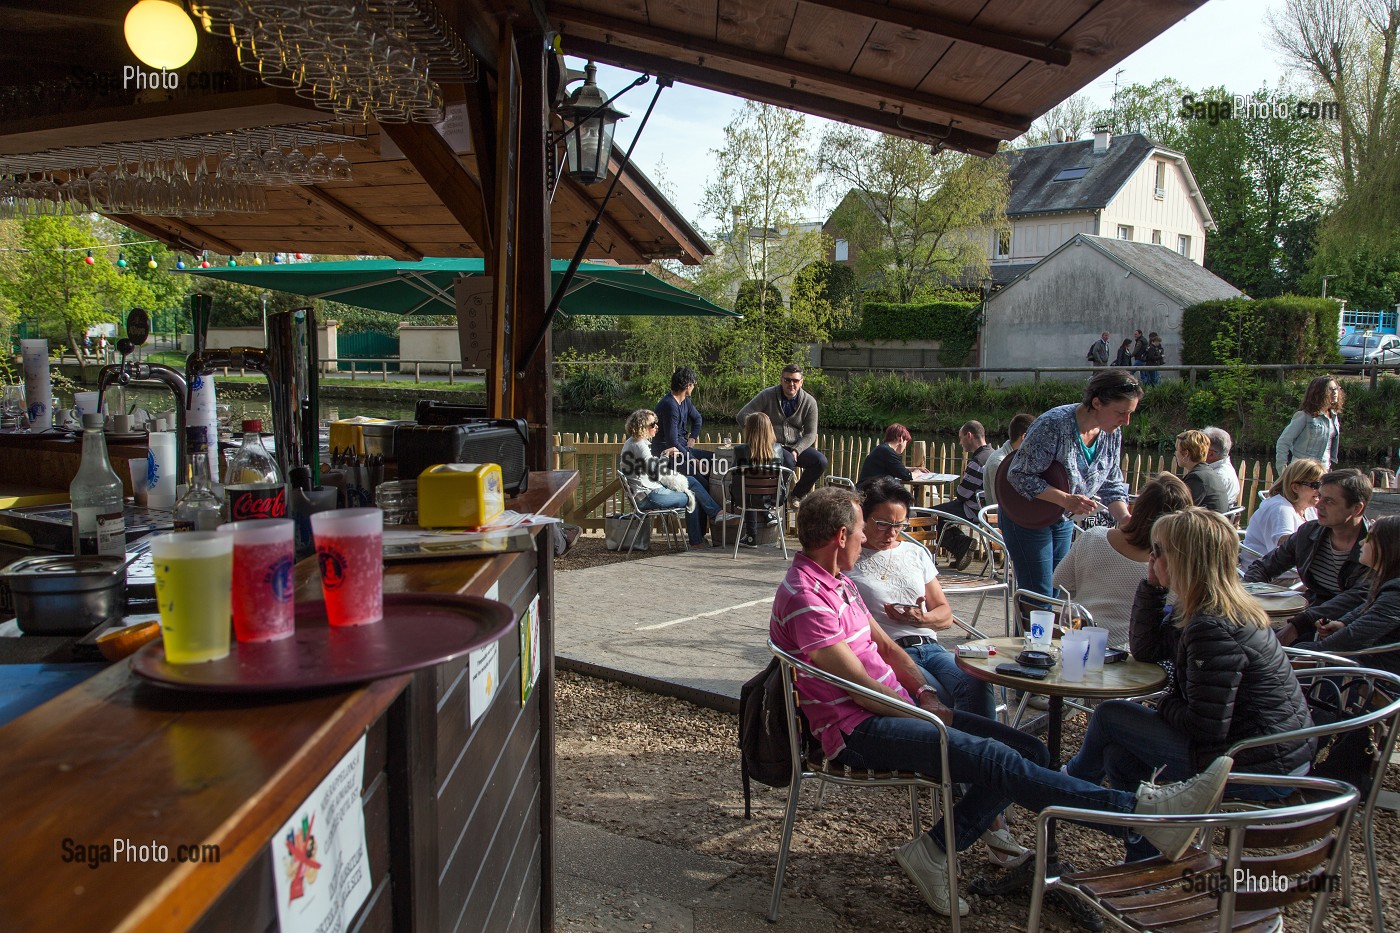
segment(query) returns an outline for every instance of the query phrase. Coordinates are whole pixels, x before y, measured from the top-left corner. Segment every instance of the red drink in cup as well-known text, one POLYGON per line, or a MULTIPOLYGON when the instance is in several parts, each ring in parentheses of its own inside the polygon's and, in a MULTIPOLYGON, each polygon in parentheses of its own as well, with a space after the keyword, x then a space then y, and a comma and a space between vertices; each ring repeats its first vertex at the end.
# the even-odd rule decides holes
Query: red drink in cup
POLYGON ((233 536, 232 605, 234 631, 238 642, 271 641, 291 636, 294 632, 294 522, 289 519, 264 519, 233 522, 219 527, 218 532, 233 536))
POLYGON ((383 562, 382 539, 383 511, 377 508, 356 508, 313 513, 311 519, 329 624, 333 626, 359 625, 379 621, 383 614, 383 562))

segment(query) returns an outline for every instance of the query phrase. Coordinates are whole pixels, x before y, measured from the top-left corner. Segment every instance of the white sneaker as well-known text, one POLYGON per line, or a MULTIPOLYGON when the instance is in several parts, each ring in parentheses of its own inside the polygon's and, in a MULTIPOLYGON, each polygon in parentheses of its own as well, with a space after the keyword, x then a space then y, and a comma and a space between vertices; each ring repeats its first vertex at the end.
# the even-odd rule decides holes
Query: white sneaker
MULTIPOLYGON (((935 912, 945 916, 951 916, 949 890, 949 880, 946 856, 925 832, 914 840, 896 849, 896 859, 935 912)), ((959 896, 958 901, 958 916, 966 916, 969 912, 969 904, 959 896)))
MULTIPOLYGON (((1141 783, 1139 788, 1134 812, 1146 815, 1206 814, 1214 811, 1221 799, 1234 759, 1221 755, 1204 772, 1188 780, 1159 786, 1151 781, 1141 783)), ((1188 848, 1200 828, 1156 825, 1133 827, 1145 838, 1154 845, 1165 858, 1172 861, 1178 860, 1188 848)))
POLYGON ((724 522, 742 518, 742 515, 725 511, 720 511, 714 518, 715 521, 724 522))
POLYGON ((979 839, 988 849, 988 858, 991 863, 1002 868, 1014 868, 1023 864, 1034 854, 1032 850, 1020 845, 1007 829, 987 829, 979 839))

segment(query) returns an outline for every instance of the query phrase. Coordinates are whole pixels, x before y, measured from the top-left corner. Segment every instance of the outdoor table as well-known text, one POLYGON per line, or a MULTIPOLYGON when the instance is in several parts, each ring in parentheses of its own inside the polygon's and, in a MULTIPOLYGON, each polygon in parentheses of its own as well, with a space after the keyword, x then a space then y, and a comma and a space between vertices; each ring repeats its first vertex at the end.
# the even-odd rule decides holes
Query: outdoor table
POLYGON ((1285 620, 1307 608, 1308 602, 1303 594, 1288 587, 1264 583, 1246 583, 1246 588, 1268 615, 1271 621, 1285 620))
POLYGON ((931 503, 934 489, 959 480, 959 474, 936 473, 928 472, 920 474, 916 473, 911 480, 905 482, 914 488, 914 492, 921 506, 928 507, 931 503))
POLYGON ((1162 688, 1167 680, 1166 672, 1160 665, 1140 662, 1130 658, 1118 663, 1105 665, 1103 671, 1086 671, 1083 681, 1072 682, 1061 680, 1062 668, 1059 664, 1047 671, 1044 681, 997 673, 995 669, 998 665, 1016 663, 1016 657, 1024 649, 1024 639, 1020 637, 1002 637, 972 641, 967 644, 995 646, 997 653, 987 658, 957 656, 957 663, 960 669, 978 680, 1048 697, 1049 703, 1047 742, 1051 757, 1051 767, 1058 768, 1061 760, 1063 702, 1066 696, 1090 699, 1129 698, 1148 695, 1162 688))

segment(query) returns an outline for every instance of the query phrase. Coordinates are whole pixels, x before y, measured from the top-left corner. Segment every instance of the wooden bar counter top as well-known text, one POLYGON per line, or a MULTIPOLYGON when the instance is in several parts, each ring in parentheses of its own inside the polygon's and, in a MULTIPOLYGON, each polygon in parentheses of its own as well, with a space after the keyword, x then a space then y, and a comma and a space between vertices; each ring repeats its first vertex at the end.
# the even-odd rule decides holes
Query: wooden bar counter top
MULTIPOLYGON (((466 659, 352 688, 270 696, 231 697, 173 691, 144 682, 123 661, 0 728, 0 797, 7 811, 0 825, 0 929, 21 931, 270 930, 278 928, 270 844, 275 833, 360 738, 367 737, 362 794, 372 889, 348 930, 545 930, 553 928, 553 591, 551 535, 537 532, 535 551, 480 559, 393 564, 385 571, 385 590, 491 595, 521 612, 539 596, 541 675, 526 703, 521 702, 519 641, 509 633, 499 643, 500 688, 488 710, 473 725, 468 718, 466 659), (170 862, 117 861, 92 866, 73 857, 75 846, 111 845, 115 839, 169 847, 170 862), (219 846, 218 862, 177 863, 177 846, 219 846)), ((506 504, 517 511, 559 515, 578 482, 576 472, 532 472, 527 492, 506 504)), ((320 597, 312 560, 298 567, 298 598, 320 597)))

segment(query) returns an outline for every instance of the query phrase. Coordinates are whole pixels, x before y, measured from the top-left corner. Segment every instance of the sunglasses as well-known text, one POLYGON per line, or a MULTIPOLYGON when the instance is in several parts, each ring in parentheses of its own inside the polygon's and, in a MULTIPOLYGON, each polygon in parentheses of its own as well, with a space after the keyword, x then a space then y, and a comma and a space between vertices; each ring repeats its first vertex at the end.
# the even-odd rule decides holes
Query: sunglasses
POLYGON ((1154 558, 1161 559, 1164 555, 1164 551, 1161 545, 1157 543, 1152 543, 1150 549, 1151 553, 1154 558))
POLYGON ((1302 485, 1316 491, 1321 489, 1322 485, 1321 481, 1298 481, 1295 485, 1302 485))
POLYGON ((789 378, 785 377, 780 380, 786 384, 796 385, 800 385, 803 381, 801 377, 793 378, 789 378))
POLYGON ((872 520, 874 525, 879 529, 883 531, 896 531, 901 532, 909 529, 913 526, 908 522, 891 522, 883 520, 872 520))

